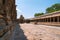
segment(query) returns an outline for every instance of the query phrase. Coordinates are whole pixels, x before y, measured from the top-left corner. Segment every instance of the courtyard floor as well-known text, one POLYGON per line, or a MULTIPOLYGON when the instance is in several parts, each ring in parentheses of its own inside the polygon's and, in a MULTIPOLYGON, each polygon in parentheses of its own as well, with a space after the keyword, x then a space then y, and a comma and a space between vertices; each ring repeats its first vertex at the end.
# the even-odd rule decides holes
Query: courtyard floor
POLYGON ((13 33, 11 40, 60 40, 60 27, 53 26, 41 25, 29 24, 23 23, 25 24, 22 24, 16 25, 16 27, 13 33))

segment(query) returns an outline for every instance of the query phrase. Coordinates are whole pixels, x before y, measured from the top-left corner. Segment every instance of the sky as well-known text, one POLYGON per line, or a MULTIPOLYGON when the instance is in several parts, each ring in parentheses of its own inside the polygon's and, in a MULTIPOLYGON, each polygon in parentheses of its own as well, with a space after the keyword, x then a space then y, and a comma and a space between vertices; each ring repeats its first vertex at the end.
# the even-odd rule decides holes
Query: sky
POLYGON ((16 0, 16 2, 17 8, 16 6, 17 14, 17 18, 21 17, 19 16, 22 15, 26 18, 33 18, 35 13, 45 12, 44 13, 46 12, 46 8, 47 8, 56 3, 60 3, 60 0, 16 0))

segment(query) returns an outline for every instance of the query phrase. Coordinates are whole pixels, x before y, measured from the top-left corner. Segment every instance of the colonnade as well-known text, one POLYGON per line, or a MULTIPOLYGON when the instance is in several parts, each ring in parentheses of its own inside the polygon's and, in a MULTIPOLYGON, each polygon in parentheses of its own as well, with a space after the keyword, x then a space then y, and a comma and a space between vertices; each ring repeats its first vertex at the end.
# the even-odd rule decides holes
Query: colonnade
POLYGON ((40 18, 39 22, 60 22, 60 16, 56 16, 58 17, 53 17, 41 19, 40 18))
POLYGON ((57 17, 52 17, 40 19, 31 20, 31 22, 36 22, 34 21, 39 22, 60 22, 60 16, 55 16, 57 17))

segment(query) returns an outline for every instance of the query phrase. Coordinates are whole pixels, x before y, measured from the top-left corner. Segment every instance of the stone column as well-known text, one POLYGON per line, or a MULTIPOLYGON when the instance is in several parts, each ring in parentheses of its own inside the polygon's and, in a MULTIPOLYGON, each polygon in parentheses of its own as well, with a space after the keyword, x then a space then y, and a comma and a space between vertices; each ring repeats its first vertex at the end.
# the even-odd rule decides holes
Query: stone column
POLYGON ((48 18, 48 22, 50 22, 50 18, 48 18))
POLYGON ((42 18, 41 21, 42 23, 42 18))
POLYGON ((60 15, 59 17, 59 23, 60 21, 60 15))
POLYGON ((46 19, 45 17, 45 21, 46 23, 46 19))
POLYGON ((45 19, 44 17, 44 21, 45 23, 45 19))
POLYGON ((50 23, 51 21, 51 16, 50 18, 50 23))
POLYGON ((53 22, 55 22, 55 17, 53 17, 53 22))
POLYGON ((44 23, 44 19, 42 19, 43 21, 44 23))
POLYGON ((46 18, 45 21, 46 23, 46 18))
POLYGON ((47 21, 48 23, 48 19, 47 17, 47 21))
POLYGON ((40 20, 43 22, 43 19, 40 20))
POLYGON ((38 21, 41 22, 41 19, 38 21))
POLYGON ((57 18, 57 22, 59 23, 59 15, 57 18))
POLYGON ((41 22, 41 19, 38 21, 41 22))
POLYGON ((42 23, 42 18, 41 21, 42 23))
POLYGON ((45 23, 45 18, 44 21, 45 23))

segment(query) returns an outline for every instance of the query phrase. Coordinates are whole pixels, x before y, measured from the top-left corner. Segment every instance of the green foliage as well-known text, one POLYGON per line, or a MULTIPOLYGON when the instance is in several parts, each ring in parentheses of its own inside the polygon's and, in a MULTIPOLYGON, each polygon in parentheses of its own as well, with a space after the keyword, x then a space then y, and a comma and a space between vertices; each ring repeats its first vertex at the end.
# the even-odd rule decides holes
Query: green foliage
POLYGON ((47 8, 46 11, 46 13, 50 13, 55 11, 59 11, 60 9, 60 3, 59 3, 52 5, 52 6, 47 8))
POLYGON ((52 5, 53 9, 57 11, 60 10, 60 3, 52 5))
POLYGON ((46 13, 50 13, 56 11, 51 7, 50 7, 46 9, 46 13))
POLYGON ((43 13, 35 13, 34 17, 35 15, 35 17, 38 16, 45 14, 43 13))
MULTIPOLYGON (((60 3, 55 3, 57 4, 53 4, 50 8, 49 6, 46 10, 46 13, 51 13, 57 11, 59 11, 60 9, 60 3)), ((45 14, 43 13, 35 13, 34 17, 35 15, 35 17, 38 16, 45 14)))

